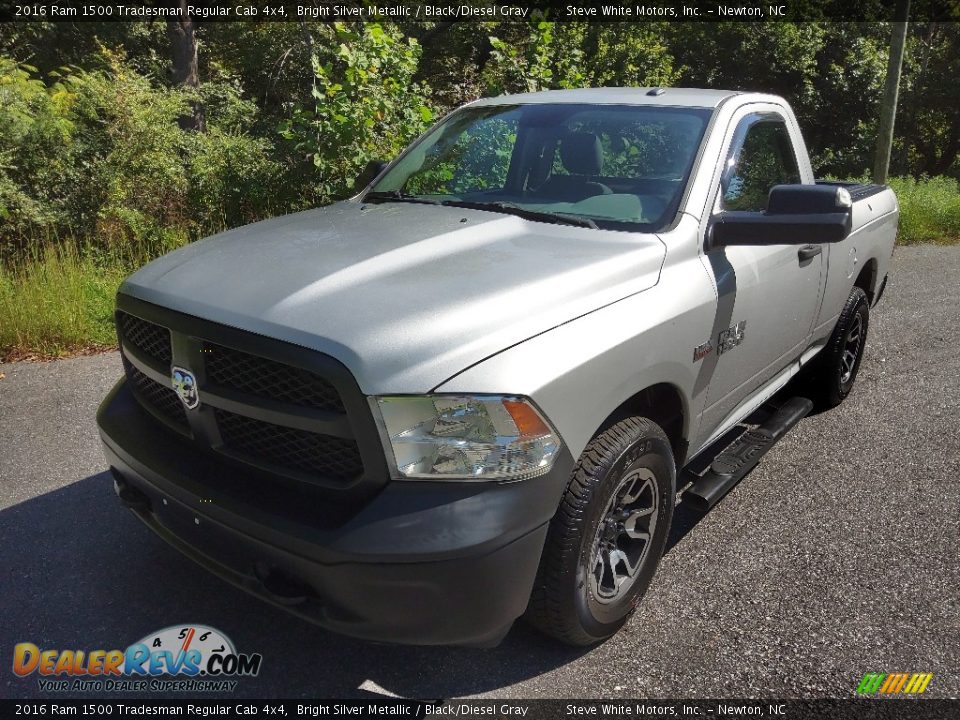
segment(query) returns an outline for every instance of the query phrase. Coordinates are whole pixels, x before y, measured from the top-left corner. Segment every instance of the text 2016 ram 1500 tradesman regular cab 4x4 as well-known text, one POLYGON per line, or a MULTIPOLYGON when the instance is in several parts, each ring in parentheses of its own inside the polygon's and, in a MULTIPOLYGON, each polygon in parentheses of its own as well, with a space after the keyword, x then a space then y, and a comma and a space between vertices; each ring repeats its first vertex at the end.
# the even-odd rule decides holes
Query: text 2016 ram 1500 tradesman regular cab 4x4
POLYGON ((799 126, 788 104, 778 97, 736 92, 655 88, 556 91, 479 100, 448 115, 388 166, 374 165, 361 193, 342 203, 242 227, 179 249, 136 272, 119 289, 116 319, 126 374, 101 405, 97 420, 119 496, 148 526, 207 569, 259 596, 333 630, 363 638, 418 644, 495 645, 519 616, 567 643, 589 645, 621 627, 650 583, 664 547, 677 498, 707 510, 754 466, 766 449, 813 407, 839 404, 852 388, 863 353, 870 307, 883 293, 899 215, 895 197, 886 186, 815 183, 799 126), (777 392, 798 373, 805 393, 777 392))

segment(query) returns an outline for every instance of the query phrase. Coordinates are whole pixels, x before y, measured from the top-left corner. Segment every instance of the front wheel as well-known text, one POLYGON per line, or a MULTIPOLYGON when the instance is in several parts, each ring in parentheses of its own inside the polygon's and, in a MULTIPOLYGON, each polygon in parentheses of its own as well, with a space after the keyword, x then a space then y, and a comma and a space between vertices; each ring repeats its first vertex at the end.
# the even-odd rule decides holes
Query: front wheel
POLYGON ((526 618, 538 629, 566 643, 580 646, 592 644, 613 635, 632 614, 651 581, 664 549, 674 509, 676 472, 669 442, 661 427, 644 417, 631 417, 619 422, 594 438, 582 453, 550 527, 526 618))

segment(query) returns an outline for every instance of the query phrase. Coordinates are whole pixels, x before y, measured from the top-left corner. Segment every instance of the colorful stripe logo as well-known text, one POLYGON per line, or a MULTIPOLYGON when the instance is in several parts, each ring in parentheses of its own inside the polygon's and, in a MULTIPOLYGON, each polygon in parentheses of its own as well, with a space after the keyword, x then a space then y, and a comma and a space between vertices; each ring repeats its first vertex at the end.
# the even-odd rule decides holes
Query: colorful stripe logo
POLYGON ((857 689, 855 694, 921 694, 926 690, 933 677, 933 673, 865 673, 857 689))

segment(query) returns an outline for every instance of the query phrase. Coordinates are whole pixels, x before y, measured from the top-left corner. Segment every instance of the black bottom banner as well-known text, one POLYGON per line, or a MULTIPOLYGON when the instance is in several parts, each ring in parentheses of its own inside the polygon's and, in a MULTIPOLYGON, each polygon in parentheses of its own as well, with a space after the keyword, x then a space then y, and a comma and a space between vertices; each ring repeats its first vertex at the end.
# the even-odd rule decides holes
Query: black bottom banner
POLYGON ((520 718, 527 720, 554 718, 594 718, 600 720, 615 718, 766 718, 800 720, 825 718, 841 720, 950 720, 960 718, 960 700, 890 698, 884 699, 811 700, 677 700, 673 699, 655 700, 442 700, 260 700, 224 701, 178 699, 169 701, 148 700, 112 701, 57 700, 27 701, 0 700, 0 717, 58 717, 125 718, 129 717, 252 718, 402 717, 409 718, 520 718))

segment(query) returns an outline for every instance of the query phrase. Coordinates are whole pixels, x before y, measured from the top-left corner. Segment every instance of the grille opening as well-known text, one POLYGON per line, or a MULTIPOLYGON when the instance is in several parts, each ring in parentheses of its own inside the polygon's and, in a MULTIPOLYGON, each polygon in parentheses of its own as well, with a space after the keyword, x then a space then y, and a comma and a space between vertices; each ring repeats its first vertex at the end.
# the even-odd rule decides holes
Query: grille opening
POLYGON ((172 387, 166 387, 154 381, 132 365, 128 359, 122 355, 123 363, 126 374, 133 385, 134 391, 142 402, 185 431, 189 431, 189 425, 184 405, 172 387))
POLYGON ((255 462, 259 460, 278 466, 344 483, 353 480, 362 474, 363 466, 358 447, 354 441, 312 432, 276 425, 216 408, 215 414, 224 448, 237 455, 245 457, 255 462))
POLYGON ((117 321, 122 340, 161 365, 169 366, 172 361, 171 339, 170 332, 167 328, 141 319, 122 311, 117 313, 117 321))
POLYGON ((269 399, 344 414, 345 409, 338 392, 326 379, 310 371, 266 358, 208 342, 204 344, 204 360, 208 381, 222 387, 269 399))

